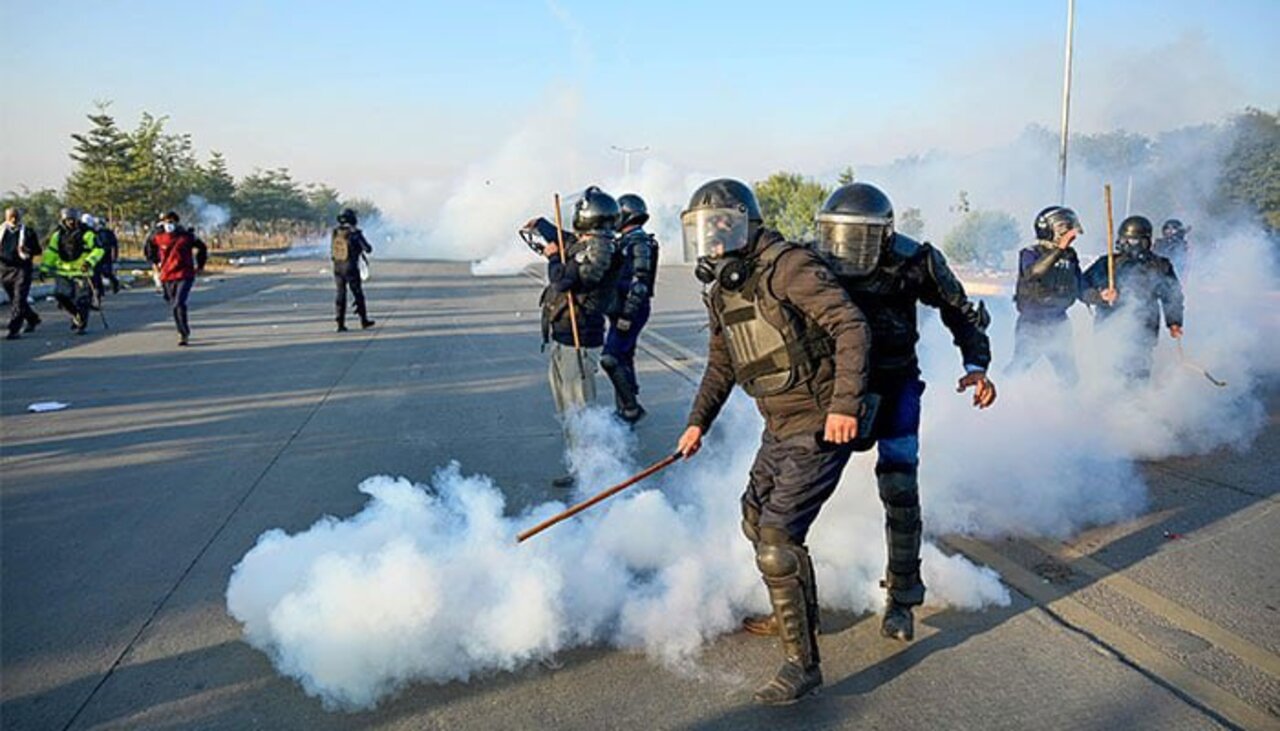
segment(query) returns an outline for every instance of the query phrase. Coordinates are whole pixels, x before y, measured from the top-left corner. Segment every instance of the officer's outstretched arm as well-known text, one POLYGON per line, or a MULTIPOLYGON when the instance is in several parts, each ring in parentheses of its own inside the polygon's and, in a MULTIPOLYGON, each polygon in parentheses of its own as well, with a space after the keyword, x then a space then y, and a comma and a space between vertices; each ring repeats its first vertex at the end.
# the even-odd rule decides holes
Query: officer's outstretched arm
POLYGON ((991 361, 990 340, 986 332, 990 317, 983 304, 969 300, 962 284, 947 264, 944 255, 931 247, 925 262, 926 272, 925 285, 921 292, 921 301, 939 310, 943 323, 953 335, 953 342, 960 351, 967 370, 987 369, 991 361))

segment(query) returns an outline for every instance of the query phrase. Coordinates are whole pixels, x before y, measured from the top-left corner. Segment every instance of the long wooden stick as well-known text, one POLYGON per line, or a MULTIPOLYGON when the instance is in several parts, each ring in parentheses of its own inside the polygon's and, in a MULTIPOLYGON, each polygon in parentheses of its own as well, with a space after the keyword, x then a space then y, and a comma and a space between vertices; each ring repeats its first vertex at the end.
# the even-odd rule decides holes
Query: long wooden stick
POLYGON ((1107 246, 1108 278, 1108 286, 1110 290, 1115 290, 1115 256, 1114 247, 1115 233, 1113 216, 1112 195, 1111 186, 1109 183, 1104 185, 1104 193, 1106 209, 1108 231, 1107 246))
POLYGON ((599 493, 592 497, 575 505, 560 513, 518 534, 516 542, 522 542, 554 525, 579 513, 647 478, 657 472, 667 467, 682 457, 681 452, 676 452, 624 481, 599 493))
MULTIPOLYGON (((563 232, 560 196, 557 192, 554 196, 554 200, 558 245, 558 249, 563 266, 567 266, 567 262, 563 232)), ((572 333, 575 351, 578 351, 581 367, 581 349, 574 297, 572 291, 566 291, 572 333)))

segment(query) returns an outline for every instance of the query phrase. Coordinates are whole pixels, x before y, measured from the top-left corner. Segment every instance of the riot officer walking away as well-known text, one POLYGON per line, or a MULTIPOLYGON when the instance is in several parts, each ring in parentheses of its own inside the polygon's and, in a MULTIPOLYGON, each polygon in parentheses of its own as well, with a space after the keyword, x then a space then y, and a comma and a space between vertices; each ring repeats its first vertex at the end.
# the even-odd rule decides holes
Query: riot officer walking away
POLYGON ((621 235, 618 244, 621 261, 613 306, 608 314, 609 328, 604 344, 601 363, 614 388, 617 414, 622 420, 634 424, 646 414, 638 399, 639 387, 635 369, 635 352, 639 336, 650 315, 650 301, 653 295, 657 273, 658 243, 655 237, 642 228, 649 217, 645 201, 636 194, 624 194, 618 198, 621 215, 619 230, 621 235))
POLYGON ((1082 272, 1073 242, 1084 231, 1073 209, 1060 206, 1049 206, 1037 214, 1034 224, 1036 243, 1019 251, 1019 272, 1016 285, 1015 304, 1019 314, 1016 322, 1014 355, 1009 367, 1010 373, 1022 373, 1032 367, 1042 356, 1048 359, 1063 382, 1073 386, 1079 379, 1075 362, 1071 326, 1066 312, 1081 296, 1082 272))
POLYGON ((1101 331, 1114 333, 1116 327, 1134 326, 1132 350, 1123 354, 1121 371, 1128 381, 1147 381, 1150 376, 1153 351, 1158 341, 1162 313, 1171 337, 1177 339, 1182 337, 1184 306, 1182 289, 1171 261, 1152 252, 1152 226, 1150 220, 1142 216, 1132 216, 1122 221, 1117 232, 1115 264, 1115 289, 1109 287, 1107 258, 1104 254, 1084 274, 1083 301, 1095 306, 1095 324, 1101 331))
POLYGON ((1185 278, 1188 250, 1187 234, 1191 231, 1191 227, 1185 225, 1178 219, 1171 218, 1165 221, 1162 227, 1162 236, 1155 240, 1153 248, 1154 253, 1167 259, 1173 264, 1175 271, 1181 271, 1185 278))
POLYGON ((821 258, 809 249, 786 241, 779 233, 764 227, 758 201, 749 187, 736 180, 716 179, 695 190, 682 219, 686 259, 697 259, 696 276, 708 286, 704 293, 710 321, 708 362, 677 450, 686 456, 693 455, 737 383, 755 400, 766 426, 742 500, 744 532, 755 548, 756 561, 769 595, 785 661, 774 677, 755 692, 756 701, 770 705, 793 703, 822 685, 817 633, 818 611, 816 583, 806 537, 823 504, 832 495, 852 452, 864 406, 870 333, 863 316, 821 258))
MULTIPOLYGON (((547 243, 542 253, 547 257, 547 284, 540 297, 543 346, 550 344, 548 376, 556 411, 561 418, 596 401, 595 375, 599 367, 601 349, 604 345, 606 315, 612 307, 620 265, 615 232, 621 219, 621 209, 614 198, 596 186, 587 188, 575 204, 571 224, 574 233, 558 234, 555 225, 542 218, 529 221, 524 229, 534 229, 547 243), (566 251, 561 252, 557 240, 562 235, 566 251)), ((564 475, 551 481, 555 487, 571 487, 574 481, 573 475, 564 475)))
MULTIPOLYGON (((879 404, 868 434, 877 446, 876 471, 878 490, 885 512, 888 561, 882 585, 888 591, 881 626, 881 635, 909 642, 914 636, 913 608, 921 604, 926 593, 919 570, 922 527, 918 480, 921 398, 925 389, 916 355, 918 302, 936 308, 960 352, 965 373, 958 381, 957 393, 974 388, 973 404, 987 409, 996 399, 996 387, 985 375, 991 359, 987 328, 990 318, 983 304, 974 305, 938 250, 895 231, 892 202, 877 186, 857 182, 834 190, 817 215, 817 249, 827 258, 852 302, 866 315, 871 331, 868 391, 879 404)), ((749 618, 744 624, 749 631, 765 635, 777 630, 771 623, 749 618)))
POLYGON ((22 223, 20 210, 11 207, 6 209, 3 228, 0 232, 0 282, 10 302, 10 314, 6 338, 12 340, 18 339, 20 330, 31 333, 41 321, 28 302, 32 280, 34 259, 42 253, 37 233, 22 223))
POLYGON ((359 270, 360 257, 372 252, 372 247, 357 226, 357 214, 353 209, 347 208, 337 215, 338 226, 333 229, 331 237, 331 249, 332 269, 336 288, 335 313, 338 333, 349 330, 345 324, 347 305, 347 291, 349 287, 354 300, 354 308, 360 319, 361 328, 366 329, 376 325, 375 321, 369 318, 359 270))
POLYGON ((178 346, 188 346, 191 332, 188 315, 188 299, 198 272, 203 270, 207 262, 207 247, 192 231, 180 225, 179 215, 173 211, 167 211, 161 218, 160 226, 149 235, 144 245, 144 255, 153 265, 158 274, 165 300, 170 305, 179 337, 178 346))
POLYGON ((41 267, 42 274, 53 274, 55 278, 54 296, 58 306, 70 315, 72 330, 77 334, 85 334, 93 297, 92 275, 98 262, 104 253, 97 243, 95 233, 81 224, 79 211, 73 208, 63 208, 60 212, 59 226, 51 235, 42 256, 41 267))

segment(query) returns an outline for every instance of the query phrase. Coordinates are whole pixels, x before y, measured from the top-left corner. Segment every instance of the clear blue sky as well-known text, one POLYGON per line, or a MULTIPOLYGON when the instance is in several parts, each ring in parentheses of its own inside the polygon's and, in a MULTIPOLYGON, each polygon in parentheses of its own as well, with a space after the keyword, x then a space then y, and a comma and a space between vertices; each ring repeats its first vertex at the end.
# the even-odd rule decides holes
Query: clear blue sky
MULTIPOLYGON (((151 0, 8 2, 2 58, 11 82, 3 120, 0 186, 59 185, 69 168, 66 135, 83 127, 93 99, 111 99, 119 120, 131 127, 141 110, 170 115, 173 130, 193 132, 198 149, 226 152, 237 174, 259 167, 290 166, 303 180, 324 179, 346 190, 366 191, 378 183, 447 180, 566 94, 576 100, 578 127, 565 146, 590 139, 594 154, 609 158, 607 143, 644 146, 685 169, 789 165, 798 169, 873 161, 933 147, 973 147, 996 143, 1033 121, 1056 126, 1065 14, 1064 0, 1005 2, 583 2, 576 0, 513 2, 151 2, 151 0)), ((1219 118, 1244 105, 1280 107, 1279 0, 1147 2, 1080 0, 1077 4, 1077 127, 1086 132, 1115 125, 1148 130, 1219 118), (1136 98, 1135 109, 1118 110, 1117 99, 1136 98), (1175 100, 1185 82, 1190 100, 1175 100)))

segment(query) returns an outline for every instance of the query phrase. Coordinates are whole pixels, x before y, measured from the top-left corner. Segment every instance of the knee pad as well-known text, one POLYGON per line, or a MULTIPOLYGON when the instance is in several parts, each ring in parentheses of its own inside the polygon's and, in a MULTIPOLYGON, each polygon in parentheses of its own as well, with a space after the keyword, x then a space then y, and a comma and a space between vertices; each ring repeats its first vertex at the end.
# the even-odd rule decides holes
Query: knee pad
POLYGON ((916 471, 885 471, 877 470, 877 479, 880 498, 885 505, 896 507, 915 507, 919 505, 919 496, 917 476, 916 471))
POLYGON ((606 371, 611 373, 618 369, 619 365, 620 365, 618 359, 613 354, 603 354, 600 359, 600 366, 606 371))
POLYGON ((757 566, 763 576, 768 580, 801 579, 803 564, 799 546, 768 543, 757 543, 756 561, 757 566))

